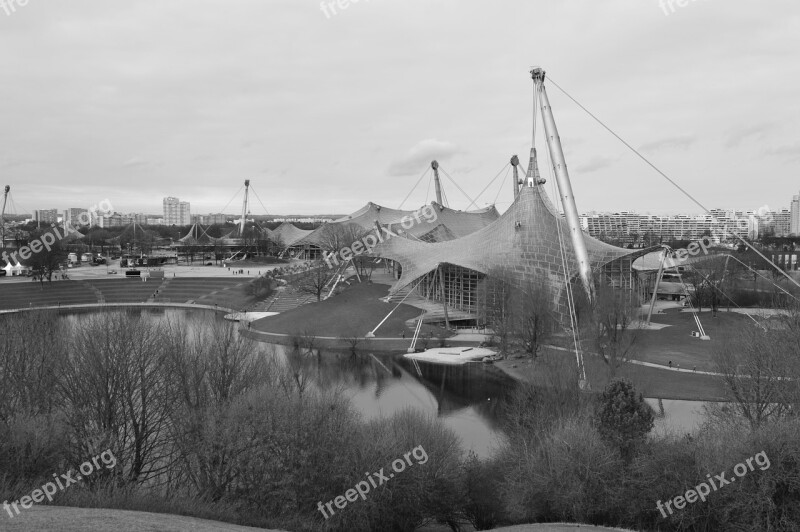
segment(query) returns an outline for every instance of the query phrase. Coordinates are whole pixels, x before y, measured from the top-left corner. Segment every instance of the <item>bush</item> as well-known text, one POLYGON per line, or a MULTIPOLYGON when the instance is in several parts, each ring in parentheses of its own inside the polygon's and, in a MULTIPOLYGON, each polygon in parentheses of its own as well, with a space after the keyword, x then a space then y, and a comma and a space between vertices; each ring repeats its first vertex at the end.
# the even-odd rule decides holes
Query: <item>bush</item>
POLYGON ((430 522, 457 523, 463 520, 462 508, 465 502, 461 466, 462 451, 457 436, 435 419, 411 410, 404 410, 391 417, 371 421, 360 431, 358 444, 350 458, 350 471, 338 488, 321 494, 323 502, 333 499, 366 478, 365 473, 379 472, 382 467, 387 476, 392 470, 391 464, 413 450, 419 453, 411 460, 413 464, 400 473, 395 472, 389 482, 370 491, 365 500, 359 499, 324 522, 333 530, 354 531, 402 531, 413 530, 430 522), (416 457, 426 455, 426 460, 416 457))
POLYGON ((502 457, 507 466, 503 492, 510 518, 516 522, 557 521, 596 523, 611 521, 625 503, 619 495, 619 485, 622 479, 623 462, 617 450, 603 440, 589 419, 576 417, 559 420, 542 438, 538 446, 533 447, 510 445, 503 450, 502 457))
POLYGON ((65 461, 64 451, 67 441, 61 421, 56 415, 32 415, 21 413, 5 422, 0 424, 0 477, 7 483, 14 483, 47 476, 59 472, 65 461))
POLYGON ((471 525, 477 530, 489 530, 494 528, 500 523, 504 516, 504 504, 500 495, 504 479, 502 473, 502 465, 497 459, 481 460, 471 451, 463 464, 463 475, 465 486, 465 499, 464 512, 471 525))

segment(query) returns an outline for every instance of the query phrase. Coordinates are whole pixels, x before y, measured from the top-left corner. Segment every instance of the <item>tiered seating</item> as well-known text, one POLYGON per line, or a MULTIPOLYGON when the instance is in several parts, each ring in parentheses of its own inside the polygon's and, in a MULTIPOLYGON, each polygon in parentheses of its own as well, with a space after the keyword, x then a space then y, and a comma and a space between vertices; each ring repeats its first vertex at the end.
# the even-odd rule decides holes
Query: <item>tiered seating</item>
POLYGON ((27 308, 31 306, 35 307, 39 306, 84 304, 97 303, 98 299, 93 291, 87 285, 77 281, 63 280, 49 282, 45 281, 42 287, 39 282, 8 283, 0 280, 0 309, 27 308))
POLYGON ((261 304, 260 302, 255 310, 263 310, 273 312, 283 312, 297 308, 308 303, 317 301, 316 296, 301 292, 290 285, 284 287, 279 290, 272 296, 261 304))
POLYGON ((141 303, 146 302, 152 297, 154 292, 159 288, 160 280, 150 280, 143 282, 138 278, 121 278, 119 279, 107 279, 87 280, 86 283, 100 291, 105 303, 141 303))
POLYGON ((248 304, 252 297, 248 295, 243 287, 238 289, 234 288, 241 284, 245 287, 247 282, 241 279, 227 278, 168 278, 166 288, 159 293, 158 300, 163 301, 167 300, 173 303, 182 303, 193 301, 199 304, 208 304, 212 305, 216 303, 221 306, 239 309, 248 304))
POLYGON ((69 280, 45 282, 42 289, 38 282, 8 283, 0 282, 0 309, 26 308, 30 307, 78 304, 103 303, 143 303, 151 301, 166 303, 194 303, 241 310, 252 305, 256 300, 249 292, 249 279, 211 278, 183 278, 149 279, 146 283, 137 278, 119 278, 117 279, 94 279, 78 281, 69 280), (153 295, 156 290, 160 290, 158 296, 153 300, 153 295))

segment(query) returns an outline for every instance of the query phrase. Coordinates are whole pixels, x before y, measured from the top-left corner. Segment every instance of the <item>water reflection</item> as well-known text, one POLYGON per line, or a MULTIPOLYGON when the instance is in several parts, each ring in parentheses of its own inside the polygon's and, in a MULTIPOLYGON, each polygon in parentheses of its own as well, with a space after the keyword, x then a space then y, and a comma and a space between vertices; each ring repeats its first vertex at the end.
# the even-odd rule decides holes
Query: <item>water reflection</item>
MULTIPOLYGON (((499 428, 502 404, 514 388, 515 382, 494 366, 471 362, 461 366, 445 366, 420 362, 416 364, 401 356, 376 356, 367 352, 355 353, 321 351, 316 348, 296 348, 267 344, 258 344, 263 353, 313 378, 314 385, 323 390, 339 390, 351 399, 353 406, 367 419, 390 415, 405 408, 414 408, 436 417, 461 437, 465 449, 472 450, 482 457, 490 456, 503 437, 499 428)), ((647 398, 647 402, 657 411, 655 432, 671 431, 680 434, 695 431, 703 421, 703 402, 647 398)), ((210 316, 223 321, 222 315, 210 311, 175 309, 131 309, 120 312, 147 317, 157 321, 167 320, 183 322, 190 337, 210 316)), ((63 316, 66 324, 72 326, 95 311, 71 312, 63 316)))
POLYGON ((680 434, 692 433, 696 431, 704 421, 704 414, 703 409, 704 405, 713 403, 698 401, 674 400, 650 398, 646 398, 647 403, 655 410, 656 414, 654 432, 662 434, 668 432, 680 434))
POLYGON ((369 353, 320 352, 316 349, 296 349, 279 346, 274 346, 278 354, 291 366, 314 375, 316 385, 323 389, 339 389, 351 400, 354 407, 367 419, 391 415, 405 408, 414 408, 436 417, 461 437, 464 448, 486 458, 503 439, 497 427, 500 405, 514 382, 496 369, 480 364, 470 364, 463 366, 438 366, 430 364, 419 364, 419 370, 401 355, 390 357, 378 357, 369 353))

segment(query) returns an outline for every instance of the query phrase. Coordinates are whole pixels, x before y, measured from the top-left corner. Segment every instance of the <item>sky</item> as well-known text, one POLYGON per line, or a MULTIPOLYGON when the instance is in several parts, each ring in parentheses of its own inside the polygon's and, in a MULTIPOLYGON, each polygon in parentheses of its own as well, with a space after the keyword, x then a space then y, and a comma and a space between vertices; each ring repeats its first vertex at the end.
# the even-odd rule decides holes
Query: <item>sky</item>
MULTIPOLYGON (((502 213, 513 199, 507 162, 516 153, 527 167, 533 120, 531 66, 542 66, 579 212, 632 210, 643 213, 700 213, 700 208, 634 155, 550 83, 554 81, 707 208, 785 209, 800 187, 800 3, 790 0, 561 0, 343 0, 323 3, 311 0, 0 0, 0 185, 9 184, 18 214, 34 209, 88 207, 107 198, 118 212, 160 213, 165 195, 191 202, 193 213, 240 211, 243 181, 250 178, 255 195, 249 210, 254 214, 349 213, 370 201, 390 207, 416 208, 434 199, 428 168, 434 158, 459 187, 442 175, 449 206, 459 209, 495 203, 502 213)), ((552 189, 541 123, 535 131, 540 170, 552 189)))

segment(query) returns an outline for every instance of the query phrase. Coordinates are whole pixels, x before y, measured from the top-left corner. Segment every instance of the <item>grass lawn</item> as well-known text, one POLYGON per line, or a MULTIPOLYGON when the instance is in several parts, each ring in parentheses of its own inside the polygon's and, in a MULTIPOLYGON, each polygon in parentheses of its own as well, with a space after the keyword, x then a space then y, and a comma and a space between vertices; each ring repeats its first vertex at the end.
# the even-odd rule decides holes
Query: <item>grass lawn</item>
POLYGON ((491 529, 500 532, 568 532, 572 531, 579 532, 605 532, 622 531, 624 532, 630 529, 611 528, 585 524, 546 523, 539 523, 535 524, 527 524, 491 529))
POLYGON ((717 311, 717 317, 713 318, 711 312, 703 312, 699 314, 700 321, 711 340, 706 341, 691 337, 690 332, 698 330, 692 313, 680 312, 676 309, 670 309, 666 313, 652 316, 652 323, 671 325, 660 330, 647 330, 639 331, 633 347, 634 357, 637 360, 667 365, 670 360, 675 365, 680 364, 681 368, 692 369, 696 366, 700 371, 716 371, 713 361, 713 351, 726 337, 743 326, 752 326, 752 321, 749 317, 733 312, 717 311))
MULTIPOLYGON (((339 337, 352 335, 362 337, 380 323, 398 303, 385 303, 378 299, 387 295, 389 286, 383 284, 361 283, 353 285, 343 292, 324 301, 307 304, 292 310, 288 311, 253 322, 252 328, 256 330, 281 334, 291 334, 307 332, 316 336, 339 337)), ((401 304, 375 333, 376 337, 399 337, 404 330, 407 339, 414 333, 405 324, 406 320, 419 316, 420 310, 409 305, 401 304)))
MULTIPOLYGON (((714 372, 718 371, 713 362, 713 350, 735 331, 753 324, 751 318, 735 312, 718 311, 716 319, 710 312, 699 313, 701 323, 710 340, 702 340, 691 336, 691 332, 698 330, 693 313, 681 312, 677 309, 668 309, 665 313, 652 316, 652 324, 670 325, 659 330, 640 330, 636 332, 636 339, 630 351, 632 359, 667 366, 671 360, 674 367, 714 372)), ((562 334, 552 340, 553 344, 572 349, 572 337, 562 334)), ((585 349, 593 350, 589 341, 584 341, 585 349)))
MULTIPOLYGON (((716 377, 627 364, 618 369, 617 376, 630 379, 645 397, 668 399, 718 401, 725 399, 723 381, 716 377)), ((510 358, 494 364, 516 378, 546 386, 551 386, 555 383, 566 383, 571 381, 576 372, 576 363, 574 353, 543 348, 537 360, 510 358)), ((609 368, 600 357, 584 354, 584 361, 587 377, 593 392, 601 392, 610 379, 609 368)))
POLYGON ((10 518, 5 510, 0 518, 0 530, 15 532, 106 532, 110 530, 117 532, 169 531, 226 532, 266 531, 268 529, 247 527, 184 516, 123 510, 64 507, 43 505, 35 505, 10 518))

